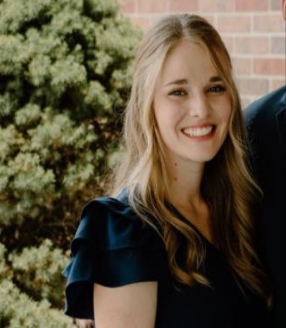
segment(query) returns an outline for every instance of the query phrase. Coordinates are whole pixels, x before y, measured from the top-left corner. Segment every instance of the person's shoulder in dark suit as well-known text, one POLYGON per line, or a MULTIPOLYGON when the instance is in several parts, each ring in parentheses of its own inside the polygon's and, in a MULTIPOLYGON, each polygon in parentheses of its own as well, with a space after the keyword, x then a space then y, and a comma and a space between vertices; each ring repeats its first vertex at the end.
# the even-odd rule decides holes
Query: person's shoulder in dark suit
POLYGON ((286 125, 286 86, 283 86, 251 104, 244 112, 247 125, 252 166, 254 175, 262 190, 264 195, 261 205, 259 206, 257 218, 258 245, 262 259, 273 282, 274 294, 274 304, 271 328, 286 328, 286 322, 285 308, 286 304, 286 288, 285 284, 286 270, 285 220, 286 212, 286 167, 285 163, 286 125))
MULTIPOLYGON (((258 159, 267 158, 273 155, 280 158, 282 162, 285 161, 285 149, 286 137, 285 133, 286 117, 286 86, 283 86, 278 89, 255 101, 247 107, 244 113, 246 121, 249 139, 254 154, 254 158, 260 158, 258 159)), ((255 163, 259 166, 262 165, 261 161, 260 163, 255 163)))
POLYGON ((249 123, 253 128, 253 125, 258 125, 254 127, 262 129, 268 127, 262 126, 258 123, 265 122, 268 126, 270 122, 275 124, 275 118, 273 122, 273 118, 277 115, 279 115, 280 111, 285 111, 286 107, 286 84, 278 89, 268 94, 257 100, 252 103, 246 108, 245 113, 246 122, 249 128, 249 123))

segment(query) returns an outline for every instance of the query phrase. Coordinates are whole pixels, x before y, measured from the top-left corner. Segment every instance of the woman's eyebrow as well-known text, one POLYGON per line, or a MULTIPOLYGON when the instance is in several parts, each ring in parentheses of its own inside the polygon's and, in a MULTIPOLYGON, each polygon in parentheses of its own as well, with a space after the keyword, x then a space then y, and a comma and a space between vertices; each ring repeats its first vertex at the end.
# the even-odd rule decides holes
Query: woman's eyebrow
MULTIPOLYGON (((181 78, 183 79, 178 79, 167 83, 167 84, 164 85, 164 87, 171 85, 177 85, 188 84, 189 82, 189 80, 185 78, 181 78)), ((209 80, 209 82, 221 82, 222 80, 223 79, 219 76, 212 76, 209 80)))
POLYGON ((210 78, 209 81, 210 82, 222 82, 223 81, 221 77, 219 76, 214 76, 210 78))
POLYGON ((188 79, 177 79, 179 80, 175 80, 170 82, 166 84, 165 83, 165 87, 171 85, 177 85, 188 84, 189 80, 188 82, 188 79))

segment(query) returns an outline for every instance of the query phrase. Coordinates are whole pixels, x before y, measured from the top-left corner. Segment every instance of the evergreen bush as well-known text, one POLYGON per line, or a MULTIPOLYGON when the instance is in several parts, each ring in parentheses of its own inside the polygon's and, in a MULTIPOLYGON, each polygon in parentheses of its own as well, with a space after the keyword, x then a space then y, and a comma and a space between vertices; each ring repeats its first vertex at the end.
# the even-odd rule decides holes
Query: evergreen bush
MULTIPOLYGON (((15 259, 13 266, 5 261, 5 257, 6 249, 4 245, 0 244, 0 310, 0 328, 37 328, 41 327, 50 328, 64 328, 71 327, 71 319, 64 316, 57 310, 52 308, 47 296, 51 296, 52 293, 46 295, 45 291, 55 287, 59 289, 62 283, 52 284, 44 279, 48 275, 44 272, 46 268, 50 272, 54 266, 60 267, 60 261, 57 265, 51 261, 61 259, 66 263, 66 257, 62 255, 60 250, 54 250, 47 255, 47 247, 51 246, 52 242, 46 241, 42 247, 38 251, 34 248, 33 250, 24 249, 23 254, 15 259), (28 284, 31 293, 26 293, 13 282, 13 278, 18 274, 12 271, 16 267, 19 271, 19 268, 24 269, 22 278, 18 277, 15 279, 21 284, 28 284), (42 264, 41 272, 37 272, 35 277, 25 273, 25 269, 27 266, 35 270, 31 265, 32 262, 37 269, 42 264), (50 261, 48 265, 43 265, 43 262, 37 263, 35 262, 43 256, 47 261, 48 257, 50 261), (28 295, 37 293, 43 297, 37 299, 28 295), (36 251, 38 252, 37 256, 33 259, 32 258, 36 251), (42 284, 36 283, 42 279, 42 284)), ((59 276, 57 271, 57 275, 50 275, 51 282, 59 282, 59 276)), ((53 290, 58 297, 61 293, 61 290, 53 290)))
POLYGON ((67 262, 69 245, 74 234, 82 207, 90 199, 104 192, 106 183, 104 178, 119 147, 118 141, 122 124, 121 118, 130 89, 132 63, 134 52, 142 33, 120 14, 120 4, 115 0, 0 0, 0 242, 0 294, 0 327, 6 328, 27 327, 66 327, 70 320, 62 316, 63 298, 63 280, 60 274, 67 262))

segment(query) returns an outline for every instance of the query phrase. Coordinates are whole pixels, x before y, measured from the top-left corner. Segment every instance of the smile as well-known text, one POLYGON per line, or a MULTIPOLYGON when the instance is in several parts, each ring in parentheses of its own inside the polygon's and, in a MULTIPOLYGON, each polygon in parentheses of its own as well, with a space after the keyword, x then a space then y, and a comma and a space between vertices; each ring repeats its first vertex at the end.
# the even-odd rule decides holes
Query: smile
POLYGON ((192 127, 186 128, 181 130, 184 135, 191 137, 201 137, 208 136, 212 134, 213 134, 214 130, 215 130, 215 126, 213 125, 208 125, 210 126, 198 127, 192 127))

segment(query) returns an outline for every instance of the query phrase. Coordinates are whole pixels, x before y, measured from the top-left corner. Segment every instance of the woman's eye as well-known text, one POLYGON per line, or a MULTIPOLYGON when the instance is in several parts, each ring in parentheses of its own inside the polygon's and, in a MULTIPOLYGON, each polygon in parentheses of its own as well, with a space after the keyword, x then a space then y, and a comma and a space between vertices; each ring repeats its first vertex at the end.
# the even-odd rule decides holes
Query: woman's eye
POLYGON ((186 95, 186 92, 183 90, 175 90, 171 92, 170 91, 170 95, 178 96, 182 96, 186 95))
POLYGON ((208 89, 208 92, 221 93, 227 90, 226 89, 224 86, 220 85, 215 85, 217 86, 214 86, 208 89))

